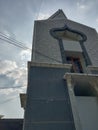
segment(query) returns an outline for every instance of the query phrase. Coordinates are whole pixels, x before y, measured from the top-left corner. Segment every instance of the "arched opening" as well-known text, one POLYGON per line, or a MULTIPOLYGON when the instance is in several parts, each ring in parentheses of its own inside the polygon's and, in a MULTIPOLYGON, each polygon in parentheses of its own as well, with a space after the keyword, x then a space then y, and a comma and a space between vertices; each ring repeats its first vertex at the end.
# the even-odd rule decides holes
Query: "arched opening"
POLYGON ((62 63, 66 63, 67 59, 66 61, 65 49, 63 44, 63 40, 68 40, 72 42, 75 41, 79 43, 81 47, 84 60, 86 65, 90 65, 91 63, 90 59, 89 58, 88 53, 87 53, 85 48, 84 43, 87 39, 86 35, 83 33, 79 31, 75 30, 74 30, 70 28, 66 25, 64 27, 60 28, 54 28, 50 30, 50 34, 56 39, 59 41, 60 50, 62 59, 62 63))

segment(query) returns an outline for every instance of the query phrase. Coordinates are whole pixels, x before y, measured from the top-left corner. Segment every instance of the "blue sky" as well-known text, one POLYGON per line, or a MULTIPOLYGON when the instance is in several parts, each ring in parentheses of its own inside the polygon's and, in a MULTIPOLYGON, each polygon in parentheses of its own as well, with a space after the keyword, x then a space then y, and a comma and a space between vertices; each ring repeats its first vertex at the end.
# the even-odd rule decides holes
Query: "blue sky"
MULTIPOLYGON (((2 33, 6 35, 7 35, 8 38, 13 38, 17 40, 22 42, 23 45, 32 48, 32 42, 33 30, 34 20, 42 19, 46 19, 47 18, 54 13, 59 9, 63 10, 68 19, 81 23, 94 28, 98 31, 98 1, 96 0, 44 0, 14 0, 0 0, 0 38, 2 37, 1 35, 2 33)), ((26 92, 27 82, 27 61, 30 61, 31 52, 28 50, 24 50, 13 45, 11 45, 7 42, 0 40, 0 113, 1 115, 5 115, 5 118, 22 118, 23 116, 23 110, 20 106, 19 93, 22 92, 26 92)))

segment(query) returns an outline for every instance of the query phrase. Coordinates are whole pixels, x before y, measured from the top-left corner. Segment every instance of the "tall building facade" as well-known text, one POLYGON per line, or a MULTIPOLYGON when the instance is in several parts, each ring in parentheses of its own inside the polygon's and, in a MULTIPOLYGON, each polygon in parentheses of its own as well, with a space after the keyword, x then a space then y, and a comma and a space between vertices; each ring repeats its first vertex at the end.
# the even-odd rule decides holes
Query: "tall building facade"
POLYGON ((24 124, 23 129, 26 130, 85 130, 98 130, 98 89, 98 35, 95 29, 70 20, 66 17, 62 10, 58 10, 58 11, 46 20, 39 20, 35 21, 34 28, 33 42, 32 51, 32 57, 31 62, 28 63, 28 83, 26 104, 25 109, 24 124))

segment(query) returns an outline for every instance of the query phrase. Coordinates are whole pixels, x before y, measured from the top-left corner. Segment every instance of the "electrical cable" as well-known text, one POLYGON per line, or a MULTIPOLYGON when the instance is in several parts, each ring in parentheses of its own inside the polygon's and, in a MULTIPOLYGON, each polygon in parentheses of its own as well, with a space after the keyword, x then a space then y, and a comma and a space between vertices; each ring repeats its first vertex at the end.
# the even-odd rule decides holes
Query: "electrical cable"
POLYGON ((0 101, 0 105, 4 104, 13 100, 17 98, 19 98, 19 96, 16 96, 5 100, 1 102, 0 101))
POLYGON ((53 61, 55 61, 59 63, 62 63, 62 61, 56 59, 46 55, 36 50, 32 49, 32 50, 36 51, 34 52, 40 55, 49 59, 53 61))
POLYGON ((22 47, 23 47, 23 49, 27 50, 25 49, 30 50, 31 50, 31 49, 23 45, 24 43, 18 41, 12 38, 8 38, 8 36, 3 34, 3 33, 0 32, 1 39, 0 37, 0 39, 3 40, 3 39, 6 41, 10 42, 11 45, 11 42, 15 45, 19 47, 19 46, 22 47), (2 37, 3 37, 3 38, 2 39, 2 37), (6 39, 7 40, 5 40, 5 39, 6 39))
MULTIPOLYGON (((24 47, 23 45, 24 43, 19 41, 12 37, 9 38, 6 34, 0 32, 0 36, 7 39, 7 40, 11 40, 9 41, 17 43, 20 45, 24 47)), ((25 48, 30 49, 28 47, 25 48)))
POLYGON ((46 55, 34 49, 31 49, 23 45, 23 43, 18 41, 14 39, 8 38, 7 35, 4 34, 0 32, 1 35, 0 36, 1 36, 0 39, 8 43, 13 45, 22 49, 31 51, 31 50, 36 52, 34 53, 36 53, 47 58, 57 62, 59 63, 63 63, 62 62, 56 59, 46 55), (2 39, 2 37, 3 37, 3 38, 2 39), (21 44, 20 45, 20 43, 21 43, 21 44))
POLYGON ((16 86, 14 87, 0 87, 0 90, 3 89, 1 90, 6 89, 11 89, 22 88, 24 86, 16 86))
POLYGON ((0 37, 0 39, 6 42, 15 46, 23 49, 26 50, 25 48, 17 44, 11 42, 7 40, 0 37))

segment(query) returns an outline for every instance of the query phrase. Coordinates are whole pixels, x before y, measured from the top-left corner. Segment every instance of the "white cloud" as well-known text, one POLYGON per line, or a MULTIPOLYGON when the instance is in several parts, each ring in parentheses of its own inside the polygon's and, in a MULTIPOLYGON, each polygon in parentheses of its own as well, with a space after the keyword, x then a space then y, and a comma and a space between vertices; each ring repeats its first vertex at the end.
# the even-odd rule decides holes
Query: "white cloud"
POLYGON ((30 61, 31 59, 31 54, 30 50, 22 50, 19 54, 19 55, 21 59, 21 67, 25 68, 27 65, 27 61, 30 61))
POLYGON ((31 54, 29 50, 22 50, 20 53, 21 59, 24 60, 30 60, 31 54))
POLYGON ((24 113, 23 109, 21 107, 20 102, 20 98, 19 93, 22 92, 26 92, 22 90, 24 89, 23 88, 21 89, 13 89, 11 88, 7 90, 1 90, 0 93, 0 112, 3 116, 4 114, 4 118, 16 118, 23 117, 23 113, 24 113))
POLYGON ((11 72, 7 74, 7 78, 8 76, 9 78, 14 80, 13 88, 14 87, 26 87, 27 85, 27 69, 25 68, 18 68, 16 69, 11 72))
POLYGON ((98 17, 96 20, 96 21, 98 25, 98 17))
POLYGON ((76 4, 78 9, 81 10, 82 10, 86 11, 89 7, 89 6, 84 4, 84 3, 77 2, 76 4))
POLYGON ((3 96, 10 95, 8 96, 12 97, 16 95, 19 95, 21 93, 26 93, 26 88, 24 87, 20 87, 22 88, 16 88, 2 89, 0 91, 0 95, 3 96))
POLYGON ((8 61, 8 60, 2 61, 2 60, 0 61, 0 75, 2 77, 3 76, 3 79, 1 79, 1 87, 0 87, 1 89, 7 89, 6 92, 8 91, 8 92, 11 92, 9 90, 14 91, 14 89, 20 89, 20 88, 25 87, 26 88, 27 85, 27 69, 26 68, 19 67, 17 66, 16 62, 13 61, 8 61), (9 90, 8 89, 9 88, 9 90), (11 89, 12 88, 12 89, 11 89))
POLYGON ((17 68, 16 62, 14 61, 4 60, 0 60, 0 74, 5 74, 11 71, 12 71, 17 68))
POLYGON ((92 10, 93 13, 93 9, 94 11, 97 5, 98 5, 98 1, 94 1, 96 2, 90 0, 89 2, 89 0, 85 1, 86 0, 80 0, 82 1, 78 1, 76 4, 78 9, 82 11, 88 12, 92 10))
POLYGON ((1 60, 0 61, 0 106, 1 104, 0 109, 0 113, 4 115, 4 117, 18 117, 23 116, 23 112, 21 108, 20 103, 19 94, 22 93, 26 93, 27 79, 27 70, 26 68, 18 67, 15 61, 3 60, 5 61, 1 60))
POLYGON ((38 20, 42 20, 46 19, 50 17, 50 15, 48 14, 39 13, 38 20))
POLYGON ((9 37, 11 37, 10 33, 6 30, 3 30, 3 33, 9 37))

